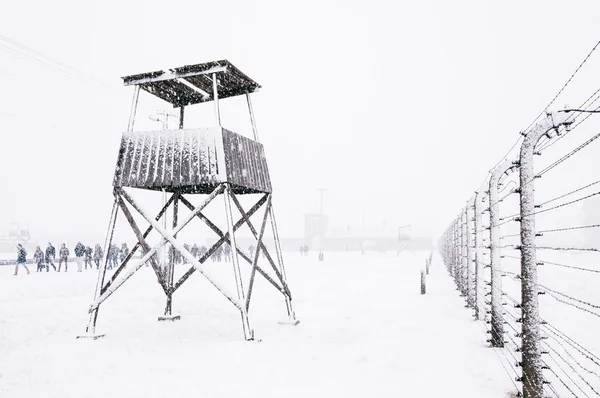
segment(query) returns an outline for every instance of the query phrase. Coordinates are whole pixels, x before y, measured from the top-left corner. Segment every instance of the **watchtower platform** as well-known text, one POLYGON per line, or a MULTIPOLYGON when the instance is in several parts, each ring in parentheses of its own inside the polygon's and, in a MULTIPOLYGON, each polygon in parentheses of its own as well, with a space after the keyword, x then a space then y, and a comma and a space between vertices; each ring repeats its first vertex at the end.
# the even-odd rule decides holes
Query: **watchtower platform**
POLYGON ((173 294, 197 270, 241 312, 245 340, 254 340, 254 332, 249 325, 248 312, 256 273, 261 275, 282 294, 286 303, 288 319, 283 323, 297 324, 291 301, 272 203, 272 187, 263 146, 259 141, 251 99, 251 94, 261 87, 227 60, 223 60, 122 77, 124 85, 135 87, 127 131, 122 135, 113 182, 114 203, 110 219, 104 253, 108 253, 119 212, 123 214, 137 239, 135 246, 112 275, 107 276, 107 256, 103 260, 93 302, 90 308, 90 319, 84 337, 99 338, 95 331, 99 306, 147 262, 151 265, 167 299, 164 314, 159 320, 174 320, 180 317, 171 315, 173 294), (139 95, 142 90, 165 101, 179 110, 179 128, 154 131, 134 131, 139 95), (222 127, 219 99, 245 95, 254 137, 251 139, 222 127), (217 235, 215 242, 206 252, 198 257, 190 252, 176 236, 194 219, 200 219, 217 235), (232 248, 232 260, 237 293, 230 292, 212 276, 203 263, 224 244, 232 248), (213 102, 215 119, 211 127, 184 128, 184 113, 191 105, 213 102), (171 194, 156 216, 133 198, 135 189, 151 190, 171 194), (218 196, 224 196, 227 231, 222 231, 202 211, 218 196), (256 250, 250 256, 236 244, 235 233, 243 225, 247 225, 256 240, 256 250), (174 280, 174 252, 179 252, 191 266, 178 281, 174 280), (261 197, 252 208, 245 212, 236 195, 257 194, 261 197), (262 240, 269 218, 274 239, 275 260, 262 240), (171 245, 171 255, 166 265, 161 265, 157 253, 164 245, 171 245), (171 230, 159 222, 171 206, 173 210, 173 224, 171 230), (260 227, 256 228, 249 219, 262 206, 265 210, 260 227), (161 244, 151 247, 146 239, 153 230, 161 235, 161 244), (244 282, 240 268, 240 258, 251 267, 250 277, 244 282), (196 207, 187 199, 188 195, 207 195, 201 205, 196 207), (149 224, 143 233, 132 213, 132 208, 149 224), (138 250, 142 252, 142 259, 132 267, 126 266, 138 250), (270 273, 258 263, 260 253, 266 258, 270 273), (180 218, 179 203, 191 210, 180 218), (235 206, 242 217, 235 223, 232 210, 235 206))

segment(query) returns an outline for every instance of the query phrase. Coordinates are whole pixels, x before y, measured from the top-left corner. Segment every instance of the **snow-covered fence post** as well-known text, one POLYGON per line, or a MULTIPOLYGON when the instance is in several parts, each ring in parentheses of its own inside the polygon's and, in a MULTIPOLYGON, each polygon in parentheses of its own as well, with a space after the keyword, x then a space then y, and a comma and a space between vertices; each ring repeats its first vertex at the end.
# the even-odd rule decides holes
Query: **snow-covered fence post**
POLYGON ((455 232, 456 236, 455 243, 455 282, 459 293, 462 289, 461 284, 461 239, 460 232, 461 230, 460 219, 457 217, 455 221, 455 232))
POLYGON ((421 295, 427 294, 426 293, 426 280, 425 271, 423 270, 421 270, 421 295))
POLYGON ((474 203, 475 197, 474 197, 468 201, 465 209, 466 231, 466 242, 465 246, 466 250, 466 269, 467 291, 467 306, 474 309, 475 305, 474 288, 474 277, 473 259, 474 253, 472 244, 474 240, 473 237, 474 234, 472 230, 472 221, 471 214, 474 207, 474 203))
POLYGON ((462 296, 466 298, 468 308, 468 290, 469 286, 468 277, 468 248, 469 244, 468 233, 467 225, 468 225, 467 217, 466 208, 461 212, 461 274, 462 296))
POLYGON ((429 272, 429 268, 430 264, 429 263, 429 259, 426 259, 425 263, 426 265, 426 273, 428 276, 429 272))
POLYGON ((540 139, 545 136, 551 139, 561 126, 565 126, 564 117, 560 123, 558 119, 566 114, 548 114, 546 118, 537 124, 526 134, 520 149, 520 187, 521 257, 521 288, 522 336, 522 374, 523 392, 525 398, 542 398, 544 394, 543 364, 541 356, 540 333, 539 300, 535 239, 536 235, 535 224, 535 202, 534 181, 536 177, 534 169, 534 158, 535 148, 540 139))
POLYGON ((474 288, 475 292, 475 319, 478 320, 480 319, 478 294, 479 290, 479 272, 483 257, 482 242, 483 229, 482 228, 482 192, 481 190, 475 193, 474 209, 475 249, 475 256, 474 260, 475 266, 474 288))
POLYGON ((502 303, 502 290, 501 267, 499 215, 499 178, 516 165, 512 161, 507 160, 491 171, 489 183, 490 223, 490 256, 491 278, 491 342, 493 347, 504 347, 504 323, 502 303))
POLYGON ((460 252, 461 248, 460 243, 460 224, 457 216, 454 223, 454 236, 455 234, 454 243, 454 277, 457 290, 461 291, 461 281, 460 277, 461 267, 460 252))

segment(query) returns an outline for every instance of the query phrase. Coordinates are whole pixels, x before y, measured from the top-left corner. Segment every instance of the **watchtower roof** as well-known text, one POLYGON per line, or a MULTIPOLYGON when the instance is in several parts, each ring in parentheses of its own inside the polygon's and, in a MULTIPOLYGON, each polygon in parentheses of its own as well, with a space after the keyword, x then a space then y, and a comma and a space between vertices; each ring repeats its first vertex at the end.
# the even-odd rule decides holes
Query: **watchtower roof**
POLYGON ((261 86, 242 72, 227 60, 220 60, 168 69, 122 77, 125 86, 138 85, 145 91, 162 99, 176 107, 180 107, 214 100, 213 87, 213 73, 217 73, 217 91, 219 99, 251 93, 258 90, 261 86))

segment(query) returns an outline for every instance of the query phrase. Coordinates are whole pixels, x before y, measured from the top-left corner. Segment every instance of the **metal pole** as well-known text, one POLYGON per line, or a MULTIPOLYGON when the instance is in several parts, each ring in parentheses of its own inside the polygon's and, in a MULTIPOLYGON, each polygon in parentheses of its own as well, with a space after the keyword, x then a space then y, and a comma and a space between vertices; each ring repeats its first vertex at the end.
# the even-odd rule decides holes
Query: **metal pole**
POLYGON ((180 107, 179 124, 179 129, 183 129, 184 127, 184 113, 185 107, 183 106, 180 107))
POLYGON ((137 108, 140 90, 140 86, 136 85, 134 89, 133 99, 132 100, 132 104, 130 112, 130 116, 127 130, 128 132, 133 130, 135 119, 137 108))
POLYGON ((221 122, 219 104, 218 89, 217 76, 216 72, 212 74, 213 86, 213 94, 214 104, 215 116, 217 124, 217 126, 221 127, 221 122))
POLYGON ((324 189, 318 189, 319 192, 320 190, 320 216, 319 220, 320 220, 319 226, 320 234, 320 246, 319 257, 319 261, 323 261, 324 260, 323 247, 323 195, 324 189))
POLYGON ((361 254, 364 255, 364 247, 365 229, 365 212, 363 208, 362 213, 362 222, 361 241, 361 254))

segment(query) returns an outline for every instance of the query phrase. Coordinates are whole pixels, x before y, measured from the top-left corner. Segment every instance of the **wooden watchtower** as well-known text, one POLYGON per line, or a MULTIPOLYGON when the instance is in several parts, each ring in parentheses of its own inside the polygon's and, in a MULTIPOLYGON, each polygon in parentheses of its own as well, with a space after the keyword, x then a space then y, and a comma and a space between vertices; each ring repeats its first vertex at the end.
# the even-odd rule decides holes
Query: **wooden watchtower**
POLYGON ((290 324, 298 324, 292 306, 271 199, 272 187, 263 147, 259 142, 250 95, 261 87, 227 60, 223 60, 123 77, 125 86, 134 86, 134 92, 128 129, 123 133, 113 183, 114 203, 104 250, 105 256, 99 273, 94 300, 90 307, 90 319, 84 337, 100 337, 94 333, 100 305, 130 277, 146 263, 151 265, 166 297, 165 319, 172 318, 172 297, 179 287, 197 270, 240 311, 245 339, 252 340, 254 335, 248 319, 248 311, 256 272, 261 275, 282 294, 286 304, 290 324), (140 89, 169 103, 180 111, 179 129, 155 131, 133 131, 140 89), (221 125, 219 99, 241 95, 246 96, 254 140, 225 129, 221 125), (135 246, 113 274, 107 279, 107 250, 111 244, 118 212, 123 214, 137 239, 135 246), (208 251, 197 258, 185 246, 176 236, 194 219, 201 219, 218 237, 208 251), (231 248, 236 290, 234 294, 210 275, 204 263, 225 242, 231 248), (184 112, 187 106, 213 101, 216 127, 184 128, 184 112), (175 281, 173 260, 161 267, 157 255, 160 247, 169 243, 173 250, 179 251, 191 266, 179 280, 175 281), (152 214, 141 206, 133 197, 136 189, 165 192, 170 196, 158 214, 152 214), (216 198, 224 196, 227 230, 222 232, 202 211, 216 198), (246 224, 256 240, 256 250, 250 257, 236 245, 236 230, 246 224), (250 209, 245 212, 237 195, 258 194, 261 199, 250 209), (262 240, 269 219, 274 239, 275 260, 262 240), (168 231, 159 221, 171 206, 173 210, 173 227, 168 231), (261 225, 256 228, 250 221, 251 215, 264 205, 265 209, 261 225), (161 244, 151 247, 146 239, 153 230, 160 234, 161 244), (240 261, 247 263, 251 268, 250 279, 244 282, 240 268, 240 261), (133 216, 132 208, 149 224, 145 230, 140 229, 133 216), (273 278, 257 263, 261 252, 268 262, 273 278), (189 199, 189 195, 206 195, 200 206, 194 207, 189 199), (185 217, 178 216, 180 204, 191 210, 185 217), (232 206, 237 208, 242 216, 238 221, 233 219, 232 206), (137 252, 141 260, 133 259, 137 252))

